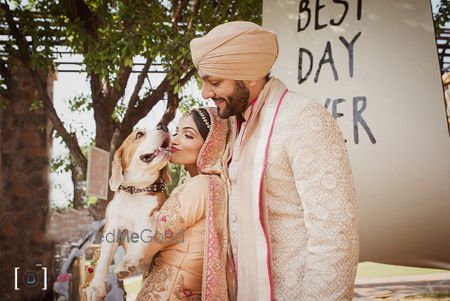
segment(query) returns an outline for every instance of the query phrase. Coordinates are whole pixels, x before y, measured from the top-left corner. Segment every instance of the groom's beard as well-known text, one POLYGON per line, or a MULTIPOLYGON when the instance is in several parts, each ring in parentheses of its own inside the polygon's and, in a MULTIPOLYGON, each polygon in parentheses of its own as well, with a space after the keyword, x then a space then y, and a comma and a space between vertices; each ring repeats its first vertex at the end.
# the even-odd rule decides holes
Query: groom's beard
POLYGON ((214 101, 219 101, 224 100, 226 104, 223 110, 218 109, 218 115, 223 119, 229 118, 231 116, 235 116, 243 113, 247 108, 249 104, 249 100, 250 94, 248 89, 245 85, 243 81, 236 80, 233 93, 225 99, 226 98, 213 98, 214 101))

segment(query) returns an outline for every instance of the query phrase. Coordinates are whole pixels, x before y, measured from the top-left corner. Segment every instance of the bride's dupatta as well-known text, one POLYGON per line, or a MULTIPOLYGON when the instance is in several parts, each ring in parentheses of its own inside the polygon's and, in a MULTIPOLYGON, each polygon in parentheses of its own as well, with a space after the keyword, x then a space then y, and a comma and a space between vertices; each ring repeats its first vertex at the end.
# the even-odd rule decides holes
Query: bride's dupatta
POLYGON ((234 119, 222 119, 218 116, 216 108, 205 108, 208 112, 211 118, 211 126, 210 131, 199 153, 197 161, 197 166, 201 175, 209 175, 209 191, 206 207, 204 252, 203 263, 202 286, 202 300, 212 301, 213 300, 234 300, 234 274, 230 278, 230 273, 234 273, 229 251, 228 220, 227 216, 228 212, 228 181, 226 173, 228 159, 231 155, 231 145, 234 139, 235 131, 234 119))

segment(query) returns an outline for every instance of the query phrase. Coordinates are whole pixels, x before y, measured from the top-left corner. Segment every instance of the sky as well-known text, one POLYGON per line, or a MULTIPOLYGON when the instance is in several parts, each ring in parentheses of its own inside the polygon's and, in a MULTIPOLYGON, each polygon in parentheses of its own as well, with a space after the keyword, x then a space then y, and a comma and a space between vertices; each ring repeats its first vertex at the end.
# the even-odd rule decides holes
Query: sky
MULTIPOLYGON (((58 114, 65 124, 76 130, 78 139, 81 145, 85 145, 94 137, 95 129, 95 124, 93 112, 70 112, 68 105, 68 99, 82 95, 90 95, 90 86, 87 78, 86 73, 67 72, 58 72, 57 79, 54 83, 54 105, 58 114)), ((70 172, 50 173, 51 188, 50 199, 53 206, 60 207, 66 207, 69 203, 73 196, 73 187, 70 172)), ((150 111, 148 115, 139 122, 135 127, 144 128, 153 128, 162 116, 165 110, 166 101, 161 101, 150 111)), ((69 155, 67 149, 60 139, 54 139, 51 157, 56 158, 69 155)), ((195 82, 191 81, 184 90, 183 94, 187 95, 191 94, 194 98, 201 99, 200 92, 195 82)), ((137 74, 132 74, 124 98, 128 100, 137 78, 137 74)), ((156 74, 149 77, 152 86, 156 87, 163 78, 162 74, 156 74)), ((67 55, 56 61, 63 61, 82 62, 82 56, 67 56, 67 55)), ((169 129, 173 132, 180 117, 179 111, 173 122, 169 125, 169 129)), ((434 11, 437 7, 439 0, 432 0, 432 5, 434 11)), ((143 57, 134 61, 137 62, 143 62, 143 57)), ((68 69, 66 65, 60 69, 68 69)), ((150 86, 146 82, 144 88, 150 86)), ((68 66, 72 70, 73 66, 68 66)))

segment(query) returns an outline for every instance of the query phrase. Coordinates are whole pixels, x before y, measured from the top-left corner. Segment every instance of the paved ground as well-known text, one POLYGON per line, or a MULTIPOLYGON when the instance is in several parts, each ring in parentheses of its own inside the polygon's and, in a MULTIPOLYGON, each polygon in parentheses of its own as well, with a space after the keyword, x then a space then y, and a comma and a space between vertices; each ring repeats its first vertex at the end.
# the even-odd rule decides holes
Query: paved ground
POLYGON ((357 279, 355 289, 355 296, 353 300, 387 300, 391 301, 404 300, 445 300, 450 301, 450 272, 448 273, 444 273, 425 275, 404 276, 394 277, 373 278, 363 279, 357 279))

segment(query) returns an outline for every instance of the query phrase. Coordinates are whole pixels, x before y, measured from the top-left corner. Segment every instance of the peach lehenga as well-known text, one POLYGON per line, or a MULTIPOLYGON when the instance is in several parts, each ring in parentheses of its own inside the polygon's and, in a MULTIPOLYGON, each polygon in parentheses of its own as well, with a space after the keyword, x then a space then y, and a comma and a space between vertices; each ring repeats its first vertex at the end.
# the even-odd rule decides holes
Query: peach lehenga
POLYGON ((227 159, 229 148, 228 140, 233 136, 229 120, 223 120, 218 116, 215 108, 206 108, 211 118, 211 129, 200 151, 197 161, 199 174, 175 189, 157 214, 156 235, 163 243, 150 248, 150 255, 153 259, 148 272, 143 279, 142 287, 137 297, 137 301, 152 300, 226 300, 233 299, 233 280, 229 286, 226 279, 234 270, 230 258, 227 219, 228 199, 225 174, 223 168, 227 159))

